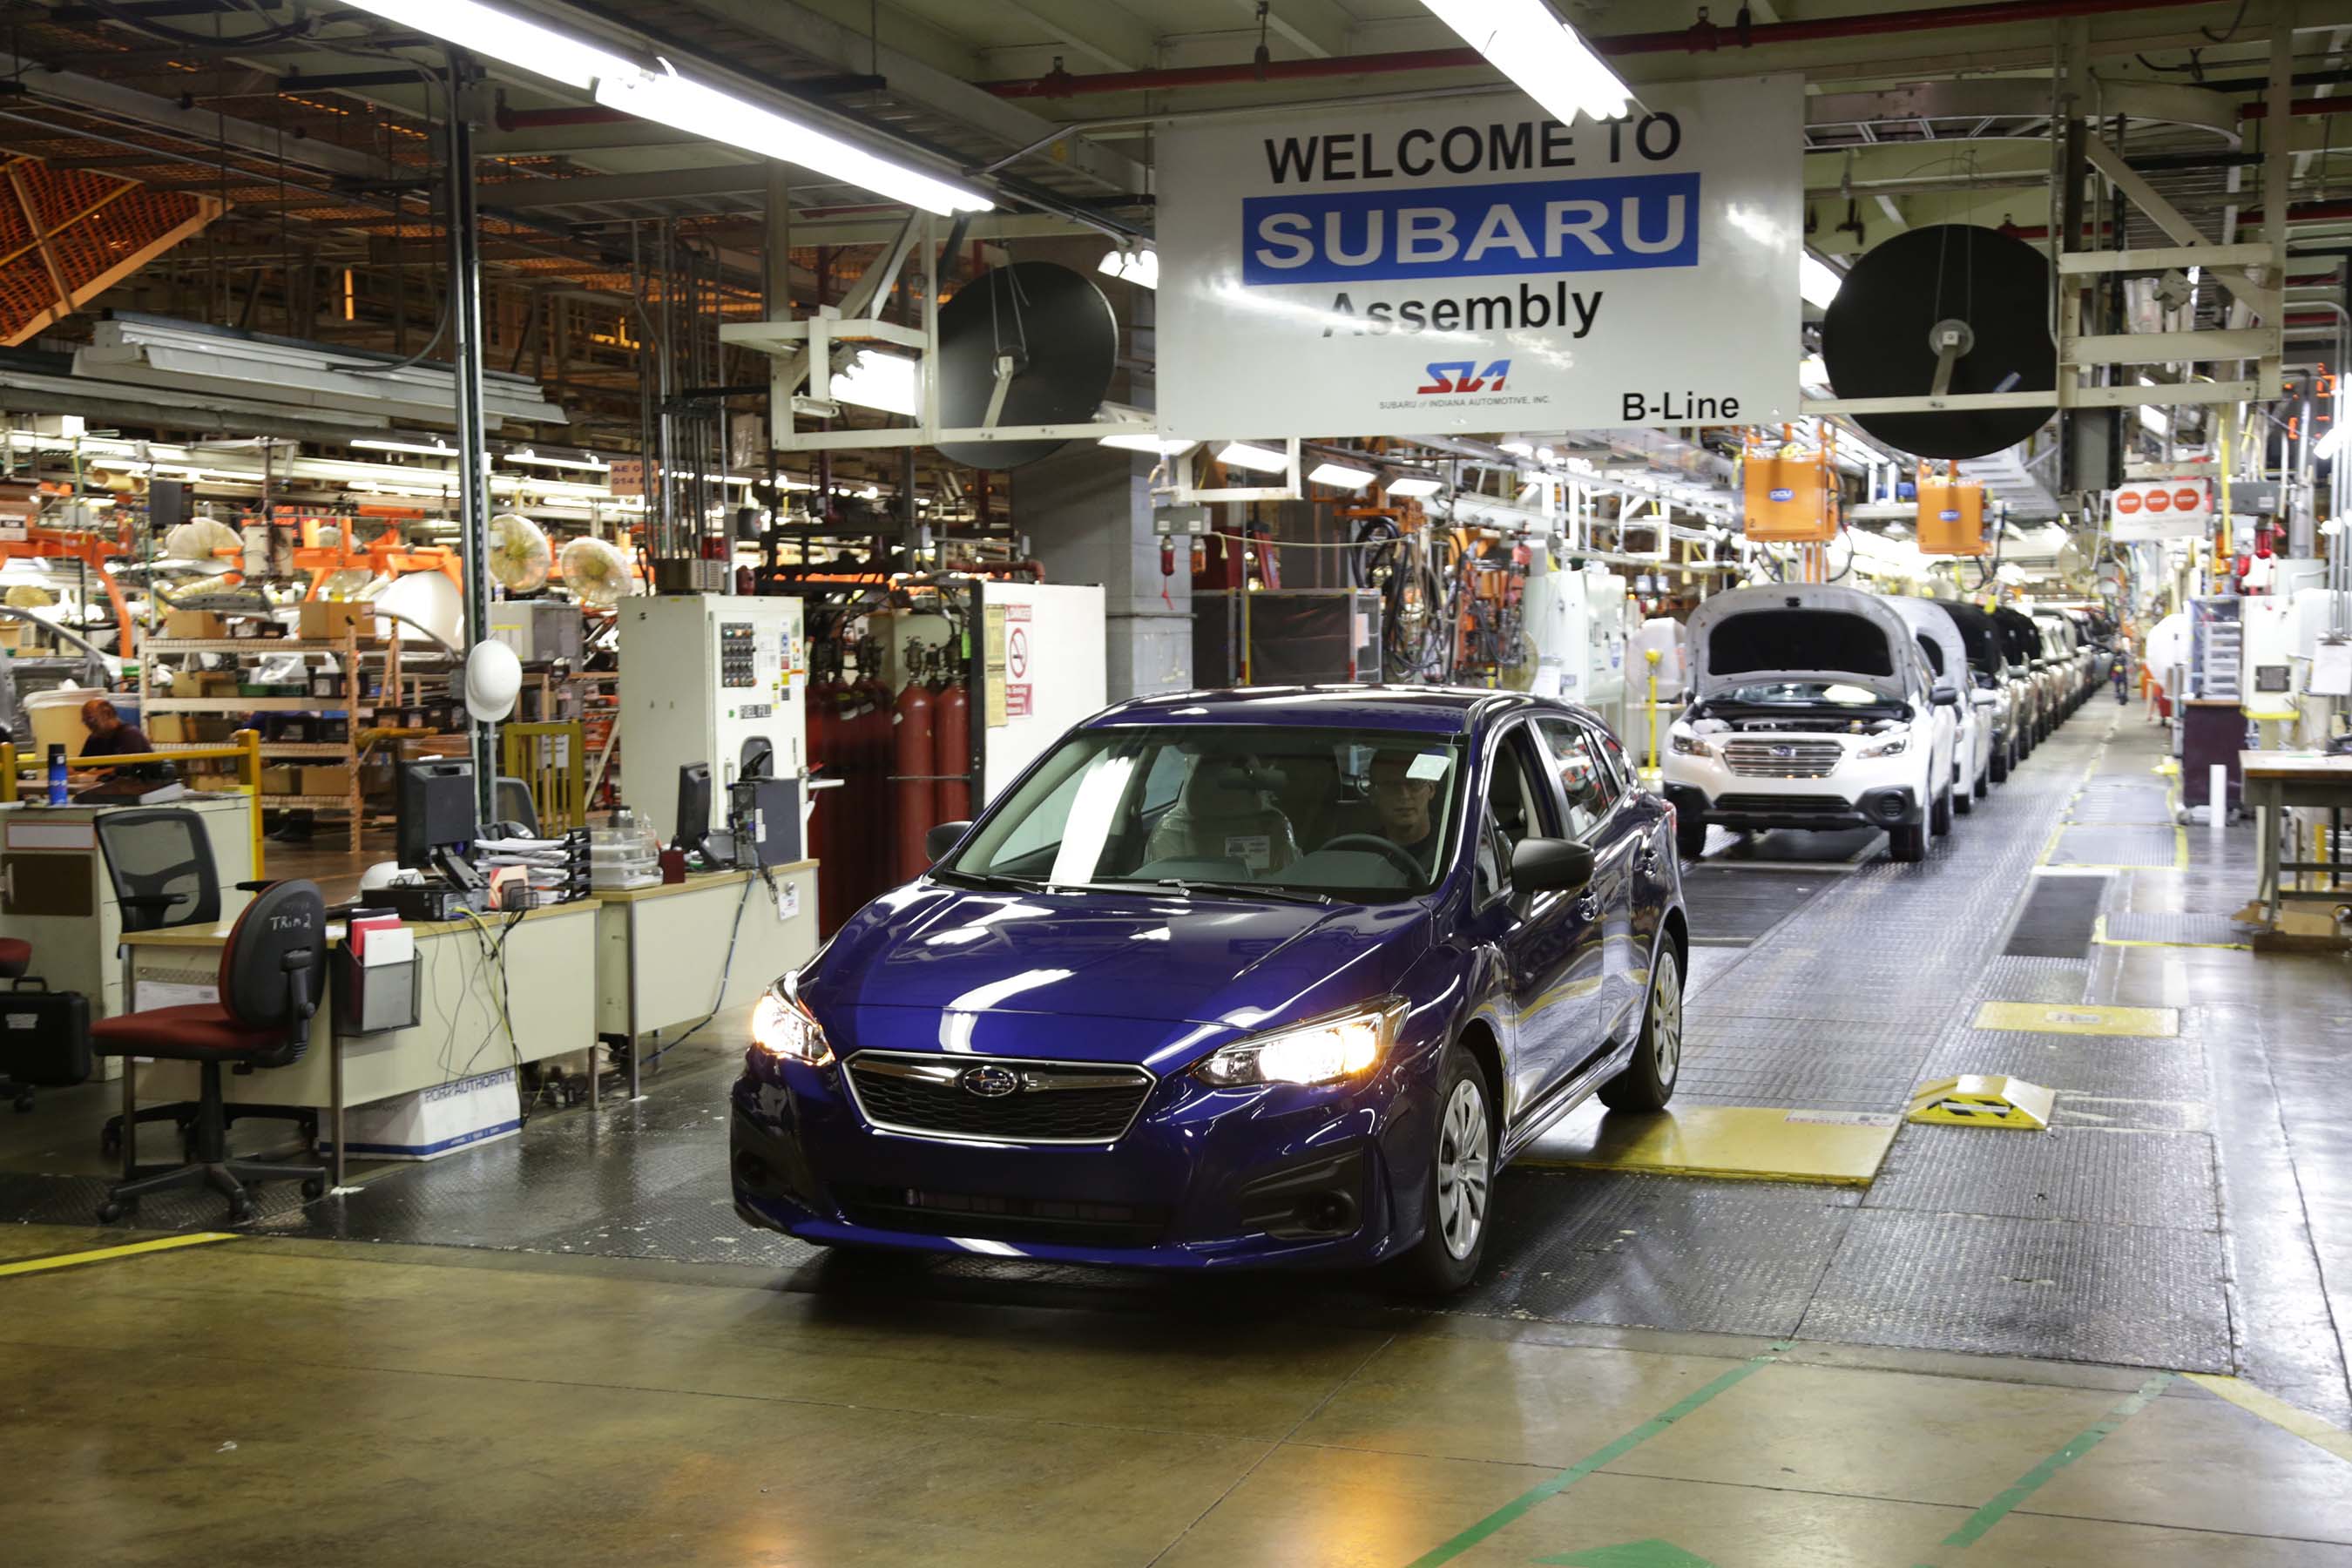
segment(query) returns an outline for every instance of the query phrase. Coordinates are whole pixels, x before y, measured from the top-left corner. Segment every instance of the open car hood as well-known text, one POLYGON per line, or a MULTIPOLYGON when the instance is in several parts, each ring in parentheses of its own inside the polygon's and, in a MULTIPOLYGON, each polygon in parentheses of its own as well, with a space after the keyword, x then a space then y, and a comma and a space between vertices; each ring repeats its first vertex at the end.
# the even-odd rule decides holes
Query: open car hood
POLYGON ((1914 644, 1912 628, 1878 595, 1837 585, 1786 584, 1730 590, 1704 600, 1687 622, 1687 654, 1691 695, 1698 701, 1718 697, 1733 688, 1777 680, 1847 684, 1867 689, 1889 700, 1903 701, 1927 682, 1923 655, 1914 644))
POLYGON ((1937 601, 1914 597, 1890 597, 1882 601, 1908 625, 1916 635, 1933 641, 1942 658, 1942 673, 1934 679, 1937 689, 1966 689, 1973 684, 1969 670, 1968 645, 1957 622, 1937 601))

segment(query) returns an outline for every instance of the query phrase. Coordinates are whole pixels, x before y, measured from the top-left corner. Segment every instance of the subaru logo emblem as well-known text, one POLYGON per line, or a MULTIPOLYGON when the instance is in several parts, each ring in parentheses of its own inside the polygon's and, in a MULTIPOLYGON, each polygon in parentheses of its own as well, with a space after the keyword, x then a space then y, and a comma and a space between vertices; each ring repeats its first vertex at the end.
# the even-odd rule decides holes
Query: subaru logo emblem
POLYGON ((984 1098, 1000 1098, 1015 1092, 1021 1086, 1019 1076, 1008 1068, 993 1065, 982 1065, 969 1069, 961 1076, 961 1082, 967 1092, 984 1098))
POLYGON ((1797 748, 1792 745, 1776 744, 1770 748, 1770 754, 1777 759, 1790 759, 1797 755, 1797 748))

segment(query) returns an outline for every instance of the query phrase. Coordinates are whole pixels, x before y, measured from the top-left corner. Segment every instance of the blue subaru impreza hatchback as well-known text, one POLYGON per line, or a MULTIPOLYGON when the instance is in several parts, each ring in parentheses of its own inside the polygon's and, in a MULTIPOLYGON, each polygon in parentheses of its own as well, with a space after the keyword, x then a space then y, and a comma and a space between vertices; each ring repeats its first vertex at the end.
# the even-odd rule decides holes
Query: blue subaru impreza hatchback
POLYGON ((1427 1289, 1460 1287, 1481 1259, 1496 1170, 1589 1095, 1627 1111, 1662 1108, 1678 1074, 1688 936, 1669 806, 1640 785, 1615 737, 1589 711, 1541 698, 1490 691, 1349 687, 1197 692, 1125 702, 1069 731, 977 821, 935 831, 930 871, 871 903, 760 1002, 731 1112, 732 1191, 743 1219, 820 1243, 1164 1268, 1398 1264, 1427 1289))

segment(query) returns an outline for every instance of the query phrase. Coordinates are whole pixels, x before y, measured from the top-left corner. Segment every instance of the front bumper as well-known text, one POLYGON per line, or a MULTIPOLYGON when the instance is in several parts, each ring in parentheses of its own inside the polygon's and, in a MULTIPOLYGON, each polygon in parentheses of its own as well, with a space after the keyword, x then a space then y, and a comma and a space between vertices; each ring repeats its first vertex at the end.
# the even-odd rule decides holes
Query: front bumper
MULTIPOLYGON (((1912 781, 1920 764, 1908 752, 1884 759, 1846 758, 1830 775, 1819 778, 1761 777, 1733 773, 1719 757, 1698 758, 1670 752, 1664 762, 1665 795, 1679 816, 1735 829, 1798 828, 1801 829, 1888 828, 1924 822, 1924 804, 1912 781)), ((1924 738, 1915 737, 1914 746, 1927 743, 1924 738)))
POLYGON ((839 1063, 816 1070, 753 1055, 730 1093, 730 1172, 736 1212, 747 1223, 823 1243, 1145 1268, 1357 1267, 1378 1262, 1417 1241, 1423 1194, 1394 1173, 1426 1170, 1427 1114, 1416 1114, 1402 1089, 1414 1064, 1396 1057, 1370 1082, 1354 1089, 1256 1088, 1220 1090, 1187 1079, 1160 1081, 1133 1126, 1113 1144, 1058 1146, 992 1144, 884 1132, 868 1126, 847 1094, 839 1063))

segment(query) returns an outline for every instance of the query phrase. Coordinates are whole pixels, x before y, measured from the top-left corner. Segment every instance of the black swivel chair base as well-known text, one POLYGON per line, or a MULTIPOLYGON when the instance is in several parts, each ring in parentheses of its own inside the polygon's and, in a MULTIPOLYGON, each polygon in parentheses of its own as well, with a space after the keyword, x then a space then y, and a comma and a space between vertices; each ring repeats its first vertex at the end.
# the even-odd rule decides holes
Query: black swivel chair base
POLYGON ((326 1190, 327 1173, 317 1163, 288 1163, 230 1158, 225 1150, 226 1129, 222 1085, 222 1063, 206 1061, 200 1064, 201 1095, 191 1132, 196 1145, 192 1162, 179 1167, 142 1167, 131 1178, 112 1186, 97 1216, 101 1223, 112 1223, 134 1210, 141 1196, 184 1187, 207 1186, 229 1198, 229 1222, 241 1223, 253 1217, 256 1206, 247 1183, 278 1180, 300 1182, 305 1198, 321 1197, 326 1190))
MULTIPOLYGON (((240 1103, 223 1107, 224 1126, 233 1126, 240 1120, 281 1120, 295 1122, 299 1137, 304 1147, 315 1146, 320 1122, 314 1108, 240 1103)), ((199 1106, 194 1101, 179 1101, 143 1107, 135 1112, 135 1121, 142 1125, 166 1121, 174 1122, 193 1152, 193 1130, 199 1114, 199 1106)), ((123 1118, 117 1112, 102 1124, 100 1141, 100 1152, 110 1157, 121 1152, 123 1134, 123 1118)), ((25 1093, 29 1103, 29 1089, 25 1093)))

